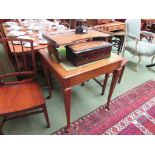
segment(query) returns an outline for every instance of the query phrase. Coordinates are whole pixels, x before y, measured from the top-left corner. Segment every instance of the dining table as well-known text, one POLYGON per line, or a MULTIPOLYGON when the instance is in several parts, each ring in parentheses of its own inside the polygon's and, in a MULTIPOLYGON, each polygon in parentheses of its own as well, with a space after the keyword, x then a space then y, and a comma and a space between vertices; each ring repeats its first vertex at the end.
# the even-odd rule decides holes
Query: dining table
POLYGON ((41 56, 42 65, 44 66, 44 73, 45 77, 48 87, 49 93, 49 97, 51 97, 52 91, 52 82, 50 76, 51 74, 57 79, 61 86, 63 94, 64 100, 64 104, 66 115, 67 124, 65 129, 67 133, 68 132, 69 132, 71 125, 70 127, 71 119, 71 105, 72 87, 79 85, 86 81, 108 73, 112 73, 113 77, 111 83, 107 100, 107 102, 104 106, 106 110, 110 110, 111 106, 110 102, 111 102, 112 95, 114 91, 117 82, 122 70, 121 65, 124 58, 118 55, 111 53, 111 56, 108 58, 96 61, 82 66, 76 67, 69 67, 67 66, 67 62, 63 60, 61 63, 58 63, 55 57, 49 55, 49 51, 46 49, 42 49, 38 51, 41 56))
MULTIPOLYGON (((41 42, 42 40, 42 34, 39 33, 39 28, 35 30, 34 31, 32 27, 30 30, 28 24, 26 25, 20 24, 20 22, 11 22, 14 23, 9 25, 5 24, 10 22, 7 22, 2 24, 2 29, 5 36, 6 37, 11 37, 18 38, 18 37, 22 39, 32 39, 35 46, 34 45, 34 50, 37 51, 40 49, 42 49, 47 48, 49 44, 48 43, 47 41, 41 42), (18 27, 21 29, 19 30, 14 30, 12 31, 16 31, 21 33, 21 36, 19 33, 19 36, 11 36, 7 35, 9 34, 11 30, 9 29, 12 27, 14 28, 18 27)), ((47 28, 45 32, 46 33, 50 33, 48 34, 55 32, 56 30, 54 26, 54 28, 50 27, 52 28, 47 28)), ((15 47, 15 52, 18 53, 22 52, 21 51, 21 46, 17 44, 17 45, 13 46, 15 47)), ((11 43, 8 43, 9 48, 11 53, 14 52, 14 50, 11 43)), ((24 51, 27 52, 31 51, 30 50, 30 48, 28 47, 24 47, 24 51)))

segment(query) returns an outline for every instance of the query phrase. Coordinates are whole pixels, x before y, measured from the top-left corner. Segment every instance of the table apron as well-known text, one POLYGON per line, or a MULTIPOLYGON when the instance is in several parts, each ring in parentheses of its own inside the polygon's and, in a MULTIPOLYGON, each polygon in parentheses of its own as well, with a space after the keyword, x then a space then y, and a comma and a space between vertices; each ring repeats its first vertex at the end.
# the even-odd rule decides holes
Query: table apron
POLYGON ((121 61, 120 63, 116 62, 118 63, 111 64, 110 63, 109 68, 104 66, 99 68, 92 71, 89 71, 85 73, 81 74, 77 76, 71 77, 69 83, 70 81, 70 86, 72 86, 80 84, 83 82, 85 82, 87 80, 92 79, 101 75, 103 75, 107 73, 112 73, 112 72, 120 67, 121 61))
POLYGON ((57 79, 60 83, 63 88, 67 88, 77 85, 81 84, 82 82, 86 82, 85 81, 96 77, 107 73, 112 73, 112 72, 120 67, 121 61, 111 64, 107 65, 106 67, 104 66, 101 67, 93 70, 93 71, 91 70, 87 72, 83 73, 81 73, 81 74, 66 78, 61 77, 55 70, 48 65, 48 63, 46 63, 47 66, 49 71, 52 73, 53 73, 54 77, 55 75, 57 79))

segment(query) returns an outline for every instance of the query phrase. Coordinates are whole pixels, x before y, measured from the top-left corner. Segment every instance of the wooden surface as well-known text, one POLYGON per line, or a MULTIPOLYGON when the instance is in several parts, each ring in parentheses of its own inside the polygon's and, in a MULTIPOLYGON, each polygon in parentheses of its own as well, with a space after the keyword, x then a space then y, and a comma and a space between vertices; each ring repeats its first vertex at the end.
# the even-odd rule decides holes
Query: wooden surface
POLYGON ((96 31, 98 28, 101 32, 101 30, 110 32, 114 31, 123 30, 125 29, 125 23, 116 21, 115 22, 111 22, 109 23, 96 26, 95 25, 96 31))
MULTIPOLYGON (((39 85, 36 81, 36 72, 35 53, 32 44, 33 44, 32 40, 24 40, 24 42, 25 41, 30 43, 30 49, 29 53, 25 52, 22 49, 20 57, 15 51, 12 53, 14 57, 11 57, 8 53, 7 48, 3 48, 0 59, 0 114, 3 118, 1 122, 0 123, 0 132, 3 133, 1 129, 5 121, 16 118, 22 116, 39 113, 44 113, 45 118, 47 123, 47 126, 50 127, 50 125, 47 112, 44 98, 39 85)), ((4 46, 9 40, 12 44, 15 41, 23 41, 21 39, 11 38, 2 38, 4 39, 0 39, 0 44, 1 42, 4 46)))
POLYGON ((45 49, 43 49, 39 51, 39 52, 44 60, 48 63, 49 66, 56 74, 61 83, 63 84, 62 79, 70 79, 70 85, 74 85, 79 84, 79 81, 85 81, 85 79, 89 78, 91 78, 90 79, 99 75, 101 74, 98 72, 92 72, 96 69, 102 70, 104 73, 104 71, 108 73, 109 71, 109 73, 116 69, 120 67, 121 63, 121 62, 123 59, 122 57, 115 54, 111 54, 113 55, 109 58, 98 61, 96 61, 95 65, 90 63, 90 64, 83 66, 73 70, 67 71, 58 63, 57 62, 53 57, 49 55, 47 50, 45 49), (83 77, 83 74, 87 75, 87 77, 83 77), (85 78, 84 79, 78 78, 78 76, 81 77, 85 78))
POLYGON ((0 39, 0 44, 1 42, 4 46, 4 50, 1 53, 2 55, 6 60, 5 64, 3 59, 2 61, 2 58, 0 58, 0 73, 1 71, 0 80, 2 80, 0 83, 1 84, 9 84, 7 83, 15 84, 23 82, 21 81, 23 80, 19 81, 19 80, 14 81, 12 80, 8 82, 4 80, 6 79, 4 78, 11 77, 24 76, 28 76, 29 78, 27 79, 32 80, 35 78, 36 78, 36 66, 34 49, 32 45, 33 44, 32 40, 26 40, 14 38, 2 38, 4 39, 0 39), (16 41, 16 42, 18 41, 21 45, 21 53, 20 57, 18 56, 15 50, 16 50, 14 46, 16 46, 12 43, 16 41), (24 41, 30 44, 30 50, 28 55, 23 49, 23 41, 24 41), (10 50, 9 52, 7 46, 8 41, 11 46, 12 44, 13 50, 13 52, 11 56, 10 54, 10 50), (6 66, 7 63, 7 68, 6 66))
MULTIPOLYGON (((72 92, 71 87, 77 85, 79 85, 84 82, 88 80, 107 73, 114 73, 107 101, 107 105, 106 108, 109 109, 110 109, 110 101, 116 84, 120 74, 120 69, 123 58, 119 56, 114 54, 109 58, 98 61, 96 61, 96 63, 90 64, 68 71, 65 70, 54 58, 50 56, 47 50, 44 49, 39 51, 40 54, 42 59, 42 64, 47 72, 47 70, 48 70, 53 74, 54 74, 60 83, 62 87, 64 98, 64 103, 66 114, 67 122, 67 126, 66 131, 70 129, 70 121, 71 101, 71 94, 72 92)), ((47 80, 49 91, 49 95, 51 95, 51 90, 49 80, 47 80)), ((45 76, 48 76, 48 74, 46 73, 45 72, 45 76)), ((48 78, 46 77, 46 79, 50 79, 48 78)))
POLYGON ((71 63, 75 65, 73 66, 82 66, 82 65, 102 59, 104 59, 110 57, 112 46, 112 44, 102 41, 88 41, 90 42, 78 43, 80 44, 71 45, 66 47, 66 57, 68 61, 73 62, 71 63))
POLYGON ((92 42, 88 42, 80 43, 80 47, 79 44, 70 45, 69 47, 73 49, 75 53, 81 51, 82 50, 89 49, 97 47, 103 47, 107 45, 107 43, 103 41, 90 41, 92 42))
MULTIPOLYGON (((39 39, 37 35, 38 33, 38 31, 37 31, 33 34, 35 35, 31 35, 26 33, 25 35, 29 35, 28 36, 32 37, 33 41, 37 43, 38 45, 33 48, 36 50, 47 48, 48 44, 43 44, 45 45, 41 44, 43 45, 39 44, 39 39)), ((21 51, 21 46, 20 45, 16 45, 15 47, 16 53, 20 53, 21 51)), ((6 37, 9 31, 6 29, 8 28, 6 25, 5 27, 3 23, 2 27, 4 31, 6 37)), ((19 31, 21 31, 26 32, 27 30, 26 26, 25 28, 24 26, 23 29, 19 31)), ((13 52, 13 48, 11 44, 9 44, 10 50, 12 52, 13 52)), ((24 51, 25 51, 29 52, 30 50, 30 48, 25 48, 24 46, 24 51)), ((48 31, 48 33, 53 32, 55 32, 55 30, 52 30, 52 29, 48 31)))
POLYGON ((100 37, 106 37, 104 38, 110 37, 110 35, 105 33, 100 32, 93 30, 88 30, 88 33, 82 34, 75 34, 75 32, 63 33, 64 34, 48 35, 45 34, 44 37, 50 41, 48 42, 50 42, 56 47, 63 45, 69 45, 75 43, 77 41, 88 39, 100 37))
POLYGON ((33 82, 29 82, 27 83, 15 85, 1 85, 0 88, 0 115, 3 114, 3 115, 6 114, 14 112, 17 112, 23 110, 29 109, 33 107, 36 107, 44 104, 45 102, 45 101, 40 88, 38 84, 39 83, 33 82))

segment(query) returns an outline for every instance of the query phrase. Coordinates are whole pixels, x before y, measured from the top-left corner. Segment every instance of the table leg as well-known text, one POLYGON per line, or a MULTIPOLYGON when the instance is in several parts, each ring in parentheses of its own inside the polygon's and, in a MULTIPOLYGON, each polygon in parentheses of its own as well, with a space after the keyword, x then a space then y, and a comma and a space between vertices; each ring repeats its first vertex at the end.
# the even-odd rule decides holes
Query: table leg
POLYGON ((60 63, 62 61, 58 51, 57 50, 57 49, 51 46, 48 46, 48 49, 50 56, 53 52, 53 54, 55 57, 58 63, 60 63))
POLYGON ((0 135, 3 135, 3 133, 1 129, 0 130, 0 135))
POLYGON ((101 95, 104 95, 107 83, 109 77, 109 73, 107 73, 106 75, 105 73, 105 78, 103 82, 102 90, 101 95))
POLYGON ((117 54, 119 55, 121 53, 124 41, 124 36, 120 36, 120 43, 118 49, 118 53, 117 54))
POLYGON ((50 99, 52 95, 52 93, 50 83, 49 74, 48 69, 44 61, 42 59, 43 70, 46 81, 49 93, 49 97, 48 95, 47 99, 50 99))
POLYGON ((118 69, 113 72, 113 76, 110 88, 107 102, 106 109, 110 110, 109 109, 111 108, 110 105, 111 98, 114 90, 119 77, 121 72, 121 68, 118 69))
POLYGON ((64 88, 63 91, 64 97, 65 111, 66 111, 67 123, 66 132, 68 132, 70 128, 70 116, 71 102, 71 95, 72 91, 71 88, 64 88))

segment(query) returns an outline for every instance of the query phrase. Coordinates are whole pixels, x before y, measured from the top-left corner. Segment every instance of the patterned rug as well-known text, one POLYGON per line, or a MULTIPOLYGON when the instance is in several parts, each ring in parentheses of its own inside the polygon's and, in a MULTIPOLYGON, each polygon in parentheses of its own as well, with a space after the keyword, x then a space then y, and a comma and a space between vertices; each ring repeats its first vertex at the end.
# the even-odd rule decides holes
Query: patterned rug
POLYGON ((68 134, 71 135, 150 135, 155 134, 155 81, 149 81, 145 83, 140 85, 129 91, 116 98, 111 101, 111 106, 112 108, 108 111, 105 110, 102 106, 85 116, 76 121, 71 124, 71 129, 69 133, 65 133, 63 128, 53 134, 62 135, 68 134))

